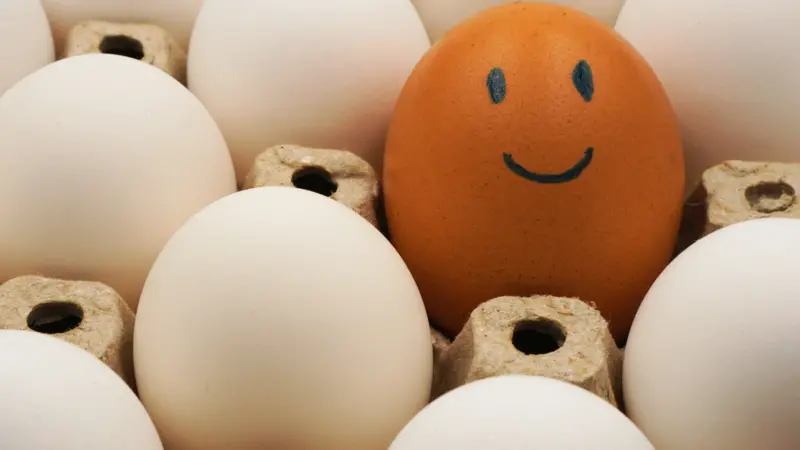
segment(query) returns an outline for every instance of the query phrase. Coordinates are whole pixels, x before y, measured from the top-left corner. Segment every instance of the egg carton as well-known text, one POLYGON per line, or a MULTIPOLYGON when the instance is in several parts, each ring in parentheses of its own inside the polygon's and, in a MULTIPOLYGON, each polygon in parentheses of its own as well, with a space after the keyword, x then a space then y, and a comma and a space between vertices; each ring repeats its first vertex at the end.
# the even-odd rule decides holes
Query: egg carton
MULTIPOLYGON (((576 298, 537 295, 530 297, 501 297, 485 302, 473 311, 461 332, 453 340, 432 326, 431 335, 434 363, 431 399, 471 382, 490 377, 513 374, 539 375, 566 381, 594 393, 624 411, 622 384, 623 349, 618 348, 609 330, 608 324, 596 308, 576 298)), ((800 217, 800 208, 796 207, 795 189, 800 187, 800 164, 728 161, 706 170, 698 189, 686 202, 676 255, 699 238, 723 227, 746 220, 765 217, 800 217)), ((246 188, 274 185, 300 187, 329 196, 353 209, 375 226, 384 229, 380 205, 379 181, 369 164, 350 152, 331 150, 318 150, 295 146, 277 146, 267 150, 258 157, 247 179, 246 188)))

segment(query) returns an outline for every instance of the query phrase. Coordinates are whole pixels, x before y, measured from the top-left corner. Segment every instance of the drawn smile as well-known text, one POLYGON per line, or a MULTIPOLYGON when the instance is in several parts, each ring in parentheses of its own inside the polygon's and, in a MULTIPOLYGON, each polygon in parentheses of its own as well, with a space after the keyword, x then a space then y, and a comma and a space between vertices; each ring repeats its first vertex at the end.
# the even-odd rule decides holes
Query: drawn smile
POLYGON ((515 161, 513 157, 510 153, 503 153, 504 162, 507 168, 515 174, 530 181, 543 184, 556 184, 569 182, 575 179, 588 167, 592 160, 593 154, 593 147, 588 147, 582 158, 575 163, 572 167, 563 172, 555 174, 545 174, 530 171, 515 161))

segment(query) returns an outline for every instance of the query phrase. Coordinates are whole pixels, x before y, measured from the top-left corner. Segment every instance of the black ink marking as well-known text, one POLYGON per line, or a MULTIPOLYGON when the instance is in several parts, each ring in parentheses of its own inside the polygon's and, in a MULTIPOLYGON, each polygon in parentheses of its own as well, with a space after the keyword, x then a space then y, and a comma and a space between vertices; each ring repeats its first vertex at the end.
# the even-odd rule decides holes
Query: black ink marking
POLYGON ((500 104, 506 97, 507 88, 505 76, 503 71, 500 67, 495 67, 490 72, 487 78, 486 83, 493 104, 500 104))
POLYGON ((588 63, 584 60, 580 60, 575 66, 572 73, 572 82, 578 92, 585 101, 588 102, 592 100, 595 88, 592 71, 588 63))
POLYGON ((592 160, 593 154, 593 148, 589 147, 585 152, 583 157, 569 169, 563 172, 556 174, 542 174, 530 171, 525 168, 516 162, 511 154, 507 153, 503 153, 504 162, 507 168, 515 174, 530 181, 543 184, 556 184, 569 182, 577 178, 589 165, 592 160))

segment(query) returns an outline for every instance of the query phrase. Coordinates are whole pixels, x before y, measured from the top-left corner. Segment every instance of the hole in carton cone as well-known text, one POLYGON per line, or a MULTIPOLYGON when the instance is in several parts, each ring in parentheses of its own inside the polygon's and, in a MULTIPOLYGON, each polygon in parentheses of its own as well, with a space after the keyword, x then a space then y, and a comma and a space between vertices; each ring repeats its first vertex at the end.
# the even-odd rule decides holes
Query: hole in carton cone
POLYGON ((560 325, 555 322, 545 319, 540 318, 535 320, 524 320, 517 323, 514 329, 512 337, 512 343, 517 350, 527 355, 540 355, 550 353, 555 351, 562 347, 566 339, 566 335, 560 325))
POLYGON ((330 173, 321 167, 315 166, 310 166, 297 170, 292 177, 292 185, 297 188, 312 191, 330 198, 338 189, 338 185, 331 177, 330 173))
POLYGON ((27 316, 27 324, 30 329, 34 331, 46 334, 57 334, 66 332, 78 327, 81 323, 83 319, 83 310, 78 304, 67 301, 52 301, 36 305, 27 316))
POLYGON ((100 52, 107 54, 112 54, 129 57, 134 59, 141 60, 144 58, 144 51, 142 43, 138 40, 126 35, 110 35, 104 37, 100 43, 99 48, 100 52))
POLYGON ((786 210, 793 206, 796 200, 795 191, 792 186, 782 181, 776 182, 763 182, 747 187, 745 191, 745 197, 751 208, 759 212, 767 214, 786 210))

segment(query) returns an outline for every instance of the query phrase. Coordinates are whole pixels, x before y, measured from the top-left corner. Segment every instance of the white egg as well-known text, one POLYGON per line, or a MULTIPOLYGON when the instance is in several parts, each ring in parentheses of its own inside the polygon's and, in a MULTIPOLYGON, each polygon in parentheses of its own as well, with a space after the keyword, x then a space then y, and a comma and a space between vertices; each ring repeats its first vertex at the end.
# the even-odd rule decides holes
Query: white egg
POLYGON ((287 187, 266 187, 245 190, 215 202, 193 217, 173 236, 156 261, 143 291, 134 338, 134 359, 139 392, 169 448, 182 449, 208 448, 221 449, 289 448, 297 450, 385 450, 393 437, 428 400, 431 380, 432 354, 428 324, 420 294, 405 264, 381 233, 356 213, 336 201, 313 192, 287 187))
POLYGON ((714 449, 739 450, 767 449, 774 450, 794 450, 800 448, 800 398, 796 394, 800 388, 800 285, 796 282, 800 261, 800 219, 768 218, 739 223, 719 230, 698 241, 678 256, 659 277, 645 298, 633 324, 625 352, 624 389, 628 413, 659 450, 714 449))
MULTIPOLYGON (((436 42, 450 29, 467 18, 484 10, 500 5, 513 2, 518 0, 411 0, 418 11, 421 18, 432 41, 436 42)), ((619 11, 625 0, 551 0, 546 2, 571 7, 587 13, 610 26, 614 25, 619 11)))
POLYGON ((207 0, 198 18, 192 38, 188 64, 188 86, 204 103, 220 125, 228 141, 240 181, 247 173, 257 155, 272 145, 290 144, 352 151, 368 161, 380 174, 385 136, 397 96, 417 62, 430 46, 422 23, 409 0, 299 0, 285 1, 237 0, 234 5, 228 0, 207 0))
POLYGON ((725 160, 734 159, 765 161, 800 162, 800 130, 795 119, 800 113, 800 91, 797 87, 797 74, 800 69, 800 61, 797 57, 800 31, 796 21, 800 14, 800 3, 791 1, 735 0, 628 0, 620 13, 615 29, 632 43, 651 65, 664 85, 679 118, 685 143, 687 174, 687 195, 697 185, 704 170, 725 160))
POLYGON ((92 54, 61 60, 32 73, 0 97, 0 255, 0 281, 33 272, 59 278, 99 280, 115 288, 134 309, 150 266, 169 237, 190 216, 213 201, 235 191, 234 171, 223 136, 202 104, 180 83, 153 66, 120 55, 92 54))
POLYGON ((0 5, 0 63, 0 95, 25 76, 54 60, 53 38, 43 9, 39 0, 1 0, 0 5))
POLYGON ((163 450, 156 428, 136 396, 119 376, 89 353, 74 345, 50 336, 29 331, 0 330, 0 441, 0 449, 21 450, 163 450))
POLYGON ((579 387, 552 378, 518 375, 507 375, 484 379, 466 384, 438 398, 419 413, 402 431, 390 446, 388 450, 441 450, 445 449, 478 450, 498 449, 509 450, 542 449, 575 450, 601 449, 628 450, 654 450, 652 446, 640 431, 621 412, 599 397, 579 387))
POLYGON ((204 0, 41 0, 52 28, 58 54, 62 52, 67 34, 71 28, 81 22, 89 20, 99 20, 128 23, 148 23, 160 26, 167 30, 182 46, 187 47, 195 20, 204 0))

